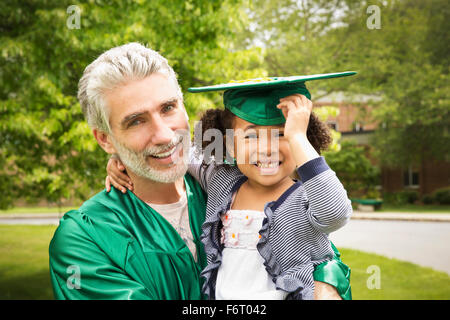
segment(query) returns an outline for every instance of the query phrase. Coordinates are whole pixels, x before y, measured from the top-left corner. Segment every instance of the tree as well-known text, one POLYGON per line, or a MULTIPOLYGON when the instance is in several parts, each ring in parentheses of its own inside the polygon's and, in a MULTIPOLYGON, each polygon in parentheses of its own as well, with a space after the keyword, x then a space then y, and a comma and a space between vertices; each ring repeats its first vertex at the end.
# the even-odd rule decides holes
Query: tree
POLYGON ((448 55, 443 53, 450 40, 448 31, 450 15, 449 1, 435 0, 422 1, 410 0, 390 1, 385 5, 380 4, 381 16, 381 29, 368 30, 361 23, 361 16, 348 16, 347 23, 352 32, 340 31, 350 40, 344 48, 348 61, 354 61, 360 73, 360 91, 379 95, 382 99, 374 105, 372 116, 373 121, 380 124, 372 142, 377 157, 383 165, 403 167, 414 164, 420 164, 426 159, 448 159, 450 148, 450 137, 448 133, 448 127, 450 123, 449 84, 449 74, 448 55))
POLYGON ((377 131, 372 144, 381 163, 392 166, 405 166, 419 163, 428 158, 447 160, 450 153, 449 116, 449 53, 450 3, 445 0, 405 0, 371 1, 334 0, 330 1, 314 0, 299 0, 267 1, 259 0, 253 8, 251 28, 252 37, 247 40, 248 46, 259 42, 265 50, 265 60, 269 75, 286 75, 320 73, 350 70, 357 70, 359 75, 345 79, 311 82, 307 84, 313 93, 313 100, 336 91, 344 92, 351 103, 354 94, 373 95, 379 99, 367 102, 372 106, 372 121, 379 124, 383 129, 377 131), (372 18, 378 12, 380 25, 372 29, 372 18), (368 6, 379 9, 372 12, 368 6))
POLYGON ((356 197, 367 196, 369 193, 373 195, 375 192, 375 188, 379 183, 379 169, 370 162, 366 155, 366 151, 363 146, 359 146, 354 142, 350 140, 341 141, 341 147, 339 151, 330 151, 324 152, 324 156, 331 169, 333 169, 344 186, 350 197, 356 197))
MULTIPOLYGON (((104 179, 107 154, 98 147, 83 117, 76 95, 78 81, 85 67, 103 52, 115 46, 134 41, 143 43, 163 54, 178 74, 180 83, 184 90, 193 85, 216 83, 235 77, 254 76, 252 72, 260 64, 258 50, 231 51, 234 31, 239 29, 246 17, 241 11, 241 2, 236 0, 216 1, 163 1, 99 0, 81 1, 74 7, 71 1, 19 1, 5 0, 0 3, 0 176, 1 209, 13 204, 14 199, 25 198, 29 200, 44 199, 58 203, 63 199, 85 199, 102 188, 104 179)), ((217 102, 203 96, 186 95, 185 103, 189 114, 194 117, 200 110, 217 102)))
MULTIPOLYGON (((342 41, 345 41, 345 37, 335 35, 334 30, 345 27, 342 22, 344 16, 353 14, 359 11, 361 1, 348 0, 344 1, 340 0, 254 0, 250 15, 251 22, 247 28, 246 38, 247 48, 256 45, 264 48, 264 54, 265 66, 270 76, 282 76, 336 72, 340 71, 353 70, 350 66, 342 64, 340 60, 343 54, 342 41)), ((352 84, 356 82, 355 77, 350 77, 337 80, 325 80, 306 83, 314 100, 334 91, 351 91, 352 84)))

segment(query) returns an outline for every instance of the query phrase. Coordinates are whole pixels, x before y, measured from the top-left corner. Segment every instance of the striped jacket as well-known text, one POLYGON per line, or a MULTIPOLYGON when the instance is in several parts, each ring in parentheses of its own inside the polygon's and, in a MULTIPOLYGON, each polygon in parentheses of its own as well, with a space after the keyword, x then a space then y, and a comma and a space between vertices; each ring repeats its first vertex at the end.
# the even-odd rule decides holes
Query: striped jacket
MULTIPOLYGON (((323 156, 312 160, 299 167, 297 171, 301 179, 283 193, 279 200, 266 203, 264 210, 266 215, 260 232, 261 238, 257 245, 257 249, 263 258, 265 267, 275 283, 277 288, 288 292, 288 299, 313 299, 314 289, 313 271, 315 266, 327 260, 331 260, 334 255, 328 237, 329 233, 338 229, 346 224, 352 213, 351 203, 344 188, 333 171, 329 168, 323 156)), ((208 264, 201 274, 205 279, 203 290, 211 300, 215 298, 215 287, 218 270, 221 264, 223 244, 220 243, 221 215, 230 209, 232 196, 247 179, 236 166, 222 165, 191 165, 189 171, 199 182, 208 195, 206 217, 202 228, 203 232, 201 239, 204 245, 208 264)))

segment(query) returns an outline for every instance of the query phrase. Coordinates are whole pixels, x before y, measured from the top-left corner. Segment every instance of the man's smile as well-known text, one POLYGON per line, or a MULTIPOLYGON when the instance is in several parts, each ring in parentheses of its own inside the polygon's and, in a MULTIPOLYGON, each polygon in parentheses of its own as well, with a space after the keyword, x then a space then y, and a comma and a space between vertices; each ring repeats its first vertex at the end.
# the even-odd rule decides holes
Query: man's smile
POLYGON ((149 155, 148 157, 160 164, 166 164, 164 165, 176 163, 176 161, 180 158, 180 154, 183 145, 181 141, 178 144, 174 146, 170 149, 160 153, 156 154, 149 155))

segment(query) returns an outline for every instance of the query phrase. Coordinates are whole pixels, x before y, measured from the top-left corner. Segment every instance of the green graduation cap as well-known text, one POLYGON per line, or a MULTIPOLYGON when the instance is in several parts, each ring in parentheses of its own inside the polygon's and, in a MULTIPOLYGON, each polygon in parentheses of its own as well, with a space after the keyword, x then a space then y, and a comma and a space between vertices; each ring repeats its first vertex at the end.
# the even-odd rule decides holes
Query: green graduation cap
POLYGON ((249 122, 259 125, 276 125, 284 123, 285 121, 282 111, 276 108, 281 98, 297 93, 305 95, 310 100, 311 96, 305 85, 305 81, 334 78, 349 76, 357 74, 353 71, 347 71, 347 72, 320 74, 305 76, 277 77, 270 77, 236 81, 232 81, 229 83, 210 86, 189 88, 188 91, 193 93, 215 91, 225 91, 223 97, 224 106, 234 114, 239 117, 249 122))

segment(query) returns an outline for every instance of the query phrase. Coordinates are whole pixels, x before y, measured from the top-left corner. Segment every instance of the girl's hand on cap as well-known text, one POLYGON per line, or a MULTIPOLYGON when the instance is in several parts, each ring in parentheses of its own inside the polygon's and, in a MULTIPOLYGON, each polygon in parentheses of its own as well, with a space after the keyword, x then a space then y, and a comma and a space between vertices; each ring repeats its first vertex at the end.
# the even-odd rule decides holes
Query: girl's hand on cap
POLYGON ((282 110, 283 114, 286 119, 284 135, 287 139, 290 139, 297 135, 301 135, 306 137, 309 120, 312 109, 312 102, 307 98, 303 95, 299 94, 294 94, 281 99, 279 105, 278 103, 277 108, 282 110))

